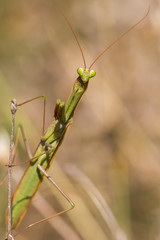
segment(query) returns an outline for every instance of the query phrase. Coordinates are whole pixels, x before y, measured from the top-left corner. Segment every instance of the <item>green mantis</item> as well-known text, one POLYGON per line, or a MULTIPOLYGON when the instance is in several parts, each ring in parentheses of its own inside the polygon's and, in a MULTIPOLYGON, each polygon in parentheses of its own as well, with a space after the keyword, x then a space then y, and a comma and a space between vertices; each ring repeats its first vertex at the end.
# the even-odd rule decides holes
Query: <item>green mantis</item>
POLYGON ((19 222, 29 206, 32 199, 38 189, 39 186, 42 181, 43 177, 40 166, 46 170, 48 169, 55 155, 55 154, 62 142, 65 134, 71 123, 73 114, 76 107, 80 99, 86 90, 88 85, 88 81, 83 82, 79 76, 74 84, 72 93, 66 105, 60 100, 57 100, 55 111, 55 120, 49 127, 42 138, 39 144, 31 162, 19 184, 16 191, 13 196, 12 203, 12 226, 14 229, 19 222))
MULTIPOLYGON (((72 206, 68 209, 60 212, 54 216, 59 215, 70 210, 70 209, 74 208, 74 203, 70 199, 56 184, 50 176, 46 172, 49 168, 53 160, 55 155, 63 141, 64 137, 72 122, 75 110, 81 98, 87 89, 89 82, 89 80, 95 76, 95 71, 91 69, 97 60, 109 49, 123 37, 140 23, 144 20, 148 13, 141 19, 137 23, 132 26, 107 47, 104 50, 92 63, 89 68, 87 68, 83 52, 71 25, 62 12, 61 13, 65 18, 70 28, 73 33, 81 52, 84 64, 84 68, 78 68, 77 72, 79 76, 74 83, 73 87, 72 92, 66 104, 59 99, 56 101, 55 111, 54 115, 55 119, 50 125, 46 131, 44 131, 44 114, 42 118, 42 129, 41 138, 36 150, 33 156, 28 151, 29 159, 29 165, 20 181, 12 198, 11 223, 11 228, 9 234, 11 231, 11 229, 15 229, 21 221, 30 205, 32 200, 38 189, 44 177, 47 177, 52 183, 62 194, 70 204, 72 206)), ((43 98, 44 106, 45 106, 45 96, 40 96, 33 99, 27 101, 21 104, 17 104, 15 100, 12 102, 16 108, 22 105, 38 98, 43 98)), ((34 225, 45 220, 50 219, 53 215, 45 219, 38 221, 34 225)), ((32 224, 27 227, 28 228, 32 226, 32 224)), ((45 107, 43 109, 45 114, 45 107)), ((14 238, 18 235, 15 235, 14 238)))

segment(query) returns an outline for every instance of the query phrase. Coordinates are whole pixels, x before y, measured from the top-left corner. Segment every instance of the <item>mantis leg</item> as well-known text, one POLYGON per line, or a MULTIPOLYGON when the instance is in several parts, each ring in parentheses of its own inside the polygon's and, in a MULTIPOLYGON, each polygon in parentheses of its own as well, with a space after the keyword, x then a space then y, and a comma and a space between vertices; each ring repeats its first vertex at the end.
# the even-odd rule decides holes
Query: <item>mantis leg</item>
POLYGON ((17 106, 21 106, 28 103, 38 99, 41 98, 43 98, 42 112, 41 125, 41 140, 43 138, 45 125, 45 111, 46 97, 43 95, 39 96, 38 96, 34 98, 28 100, 19 104, 17 104, 17 106))
MULTIPOLYGON (((11 145, 15 145, 14 146, 12 154, 11 161, 12 162, 11 167, 15 166, 19 166, 20 165, 25 164, 33 160, 32 155, 27 138, 26 137, 23 126, 21 125, 19 125, 18 128, 16 135, 15 142, 14 144, 12 139, 11 144, 11 145), (25 146, 29 159, 21 163, 17 164, 13 164, 14 162, 17 146, 18 146, 19 136, 20 130, 21 132, 25 146)), ((19 104, 17 104, 15 99, 14 99, 11 101, 12 107, 16 108, 16 110, 13 114, 13 111, 11 111, 12 115, 12 119, 14 114, 15 115, 16 112, 18 107, 40 98, 43 98, 42 114, 41 121, 41 139, 42 139, 44 134, 45 120, 45 109, 46 97, 42 95, 28 100, 19 104)), ((3 184, 7 178, 8 174, 7 172, 0 182, 0 186, 3 185, 3 184)))
MULTIPOLYGON (((15 156, 18 144, 20 133, 21 132, 25 146, 26 150, 27 150, 27 154, 29 158, 29 159, 27 162, 30 161, 31 158, 32 160, 32 156, 30 148, 28 142, 26 138, 26 136, 24 132, 24 129, 22 125, 19 125, 18 128, 16 135, 15 142, 12 154, 12 159, 11 163, 12 161, 11 167, 19 165, 19 164, 13 164, 15 159, 15 156)), ((0 180, 0 185, 2 185, 5 181, 7 178, 8 173, 7 172, 1 181, 0 180)), ((26 163, 26 161, 24 162, 21 163, 21 164, 26 163)), ((8 164, 7 166, 9 166, 8 164)))
POLYGON ((67 212, 71 210, 75 207, 75 204, 73 202, 63 191, 55 182, 47 172, 43 169, 41 165, 37 164, 37 167, 42 174, 49 180, 52 184, 62 195, 69 203, 70 204, 70 208, 69 208, 65 210, 63 210, 55 214, 53 214, 47 217, 33 223, 28 225, 28 226, 22 229, 17 233, 13 236, 14 238, 23 232, 32 227, 38 224, 51 219, 57 216, 61 216, 60 215, 67 212))
POLYGON ((17 166, 28 163, 29 162, 33 159, 32 156, 31 150, 27 139, 25 134, 23 126, 20 124, 18 127, 16 135, 15 143, 12 157, 12 163, 11 167, 17 166), (23 162, 17 164, 13 164, 14 162, 17 148, 20 135, 20 131, 22 135, 22 136, 26 151, 27 151, 27 154, 29 159, 23 162))
MULTIPOLYGON (((17 148, 18 141, 19 137, 19 130, 20 130, 22 135, 25 146, 29 159, 19 164, 18 164, 13 165, 12 163, 12 166, 16 166, 20 165, 25 164, 33 160, 32 154, 30 149, 29 144, 26 137, 23 126, 19 124, 17 134, 18 136, 16 136, 15 145, 13 156, 13 161, 11 162, 14 162, 16 148, 17 148)), ((38 99, 41 98, 43 98, 42 112, 41 123, 41 139, 43 138, 45 125, 45 111, 46 97, 43 95, 36 97, 28 100, 19 104, 17 104, 17 106, 21 106, 28 103, 38 99)))

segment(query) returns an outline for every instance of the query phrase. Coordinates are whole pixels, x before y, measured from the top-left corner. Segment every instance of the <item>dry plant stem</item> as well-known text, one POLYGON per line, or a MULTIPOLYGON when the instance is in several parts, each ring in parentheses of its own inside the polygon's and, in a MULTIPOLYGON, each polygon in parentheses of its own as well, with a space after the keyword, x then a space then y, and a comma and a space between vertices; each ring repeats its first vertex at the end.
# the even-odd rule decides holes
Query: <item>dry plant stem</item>
POLYGON ((75 166, 73 165, 69 165, 66 169, 67 174, 68 174, 81 183, 82 186, 87 193, 90 197, 94 203, 101 214, 106 223, 110 230, 115 240, 126 240, 128 239, 126 234, 125 233, 120 227, 110 208, 99 191, 89 178, 83 173, 75 166))
POLYGON ((11 240, 12 239, 11 232, 11 193, 12 195, 11 190, 11 186, 12 170, 12 159, 14 144, 14 134, 15 118, 15 114, 17 110, 17 104, 15 99, 14 98, 11 102, 10 111, 11 109, 12 119, 12 125, 11 132, 10 149, 9 157, 8 174, 8 231, 9 235, 8 236, 8 240, 11 240))

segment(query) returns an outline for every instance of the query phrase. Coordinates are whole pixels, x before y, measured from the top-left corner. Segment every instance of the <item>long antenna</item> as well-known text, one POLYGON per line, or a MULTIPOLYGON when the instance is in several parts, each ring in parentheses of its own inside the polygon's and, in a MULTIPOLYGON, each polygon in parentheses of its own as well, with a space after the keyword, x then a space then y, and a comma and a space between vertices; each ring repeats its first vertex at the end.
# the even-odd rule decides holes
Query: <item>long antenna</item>
POLYGON ((79 41, 75 32, 73 29, 73 28, 70 22, 67 17, 66 17, 64 13, 61 9, 54 5, 54 8, 58 10, 59 12, 64 18, 67 24, 72 32, 77 43, 81 53, 84 65, 84 69, 86 69, 86 63, 83 51, 79 41))
POLYGON ((144 16, 143 18, 142 18, 128 29, 128 30, 123 33, 115 40, 100 53, 93 62, 90 66, 89 69, 90 70, 91 68, 100 57, 106 52, 114 45, 122 38, 126 35, 138 25, 148 16, 150 9, 150 7, 149 7, 147 12, 144 16))

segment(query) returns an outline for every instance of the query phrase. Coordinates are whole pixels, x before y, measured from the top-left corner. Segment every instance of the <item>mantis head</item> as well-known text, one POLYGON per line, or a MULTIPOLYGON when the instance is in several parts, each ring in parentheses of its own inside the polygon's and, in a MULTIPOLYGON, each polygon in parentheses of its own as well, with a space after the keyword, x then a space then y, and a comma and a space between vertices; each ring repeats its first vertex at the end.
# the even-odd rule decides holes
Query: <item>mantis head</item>
POLYGON ((77 72, 81 78, 81 79, 83 82, 84 83, 88 82, 90 78, 94 77, 96 74, 97 73, 93 70, 83 68, 79 68, 78 67, 77 72))

